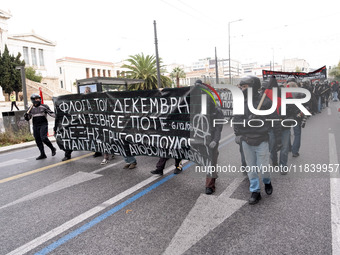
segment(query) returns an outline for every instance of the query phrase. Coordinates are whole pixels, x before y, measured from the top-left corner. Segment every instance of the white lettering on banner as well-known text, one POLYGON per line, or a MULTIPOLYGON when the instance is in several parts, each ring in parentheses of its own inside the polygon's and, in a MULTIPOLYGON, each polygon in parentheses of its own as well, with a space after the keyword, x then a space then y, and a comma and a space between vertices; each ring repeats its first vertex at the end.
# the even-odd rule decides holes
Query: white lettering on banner
MULTIPOLYGON (((111 154, 119 154, 124 156, 131 155, 146 155, 158 157, 165 157, 186 158, 201 164, 206 164, 211 161, 195 148, 192 148, 190 144, 190 131, 193 131, 190 122, 190 107, 188 102, 186 96, 147 97, 121 98, 117 98, 109 96, 108 98, 92 98, 90 93, 86 99, 82 99, 74 100, 74 95, 71 100, 62 100, 56 103, 56 113, 59 118, 55 134, 58 144, 67 150, 99 151, 111 154)), ((205 148, 206 144, 197 144, 205 148)), ((196 126, 195 132, 199 132, 196 126)), ((105 93, 99 95, 106 96, 105 93)))

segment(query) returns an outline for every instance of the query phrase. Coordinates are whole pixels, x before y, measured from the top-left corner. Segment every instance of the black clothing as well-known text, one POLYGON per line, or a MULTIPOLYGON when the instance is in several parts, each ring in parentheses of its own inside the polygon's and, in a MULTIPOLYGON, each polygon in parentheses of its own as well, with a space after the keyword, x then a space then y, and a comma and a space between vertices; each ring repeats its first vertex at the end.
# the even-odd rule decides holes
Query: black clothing
POLYGON ((26 112, 24 116, 26 120, 31 120, 29 119, 33 118, 33 126, 46 125, 48 125, 47 116, 47 114, 55 118, 55 116, 54 112, 51 111, 48 105, 42 104, 37 107, 34 106, 28 114, 26 112))
POLYGON ((11 104, 11 111, 13 111, 13 106, 15 106, 18 111, 19 109, 16 104, 16 101, 12 101, 11 104))
MULTIPOLYGON (((158 162, 157 161, 156 170, 161 170, 163 171, 165 167, 166 163, 169 158, 160 158, 158 162)), ((182 159, 175 159, 175 167, 178 167, 179 166, 182 159)))
POLYGON ((33 135, 34 135, 37 146, 39 149, 41 157, 42 156, 46 156, 44 149, 43 143, 44 143, 51 149, 52 153, 56 150, 55 149, 50 141, 47 136, 48 130, 48 126, 47 115, 48 113, 51 117, 55 117, 54 111, 53 113, 48 106, 44 104, 42 104, 36 107, 34 105, 29 112, 24 114, 24 118, 28 121, 32 118, 33 126, 33 135))

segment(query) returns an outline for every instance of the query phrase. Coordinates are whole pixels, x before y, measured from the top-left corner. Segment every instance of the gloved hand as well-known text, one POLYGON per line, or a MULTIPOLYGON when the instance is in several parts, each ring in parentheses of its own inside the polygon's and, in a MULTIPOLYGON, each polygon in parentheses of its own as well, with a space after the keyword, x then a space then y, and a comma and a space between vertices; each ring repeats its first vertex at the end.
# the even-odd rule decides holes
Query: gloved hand
POLYGON ((241 142, 241 136, 235 136, 235 143, 239 144, 240 146, 241 142))
POLYGON ((29 115, 30 114, 25 113, 24 116, 25 120, 28 121, 30 120, 29 115))
POLYGON ((216 147, 217 143, 215 141, 211 141, 209 145, 210 148, 212 149, 216 147))
POLYGON ((282 147, 282 145, 281 136, 280 138, 276 138, 275 143, 275 147, 276 151, 280 151, 282 147))

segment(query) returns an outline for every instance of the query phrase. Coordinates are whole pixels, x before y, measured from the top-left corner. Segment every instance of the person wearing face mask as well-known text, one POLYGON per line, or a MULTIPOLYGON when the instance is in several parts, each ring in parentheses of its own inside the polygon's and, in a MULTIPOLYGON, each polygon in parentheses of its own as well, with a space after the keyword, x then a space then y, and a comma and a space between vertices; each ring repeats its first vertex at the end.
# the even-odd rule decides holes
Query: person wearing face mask
POLYGON ((239 88, 240 87, 244 95, 244 115, 234 115, 233 124, 234 132, 239 143, 242 143, 242 146, 247 166, 247 171, 250 184, 249 189, 251 193, 249 204, 257 204, 261 198, 261 193, 260 182, 258 172, 262 172, 262 179, 265 186, 265 191, 267 195, 272 195, 273 189, 269 171, 263 171, 263 166, 268 167, 270 155, 269 146, 269 134, 270 128, 274 129, 275 137, 280 138, 280 125, 276 121, 272 127, 271 127, 272 123, 265 120, 266 119, 279 119, 276 111, 269 115, 269 116, 255 115, 251 112, 248 106, 248 100, 252 99, 252 103, 255 109, 262 110, 270 109, 272 103, 268 97, 264 96, 264 101, 262 101, 258 92, 261 86, 261 83, 259 78, 255 76, 246 76, 240 80, 239 88))
POLYGON ((31 118, 33 123, 33 133, 38 149, 39 147, 40 155, 35 160, 45 159, 47 157, 44 150, 44 144, 48 146, 51 150, 52 156, 56 156, 56 149, 49 140, 47 135, 48 131, 48 127, 47 114, 54 118, 55 118, 55 113, 50 110, 49 106, 41 103, 41 99, 40 95, 36 94, 31 94, 31 100, 33 104, 29 109, 24 115, 25 120, 29 121, 31 118))

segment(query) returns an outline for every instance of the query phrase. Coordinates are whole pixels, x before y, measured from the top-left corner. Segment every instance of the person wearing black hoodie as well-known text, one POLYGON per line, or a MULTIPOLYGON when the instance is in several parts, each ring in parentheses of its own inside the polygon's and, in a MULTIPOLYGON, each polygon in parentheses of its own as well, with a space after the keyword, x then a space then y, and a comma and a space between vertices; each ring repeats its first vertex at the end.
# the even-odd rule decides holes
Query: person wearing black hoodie
MULTIPOLYGON (((269 150, 269 131, 273 123, 264 119, 279 119, 275 110, 270 116, 262 116, 254 115, 250 110, 248 106, 248 100, 252 99, 253 107, 259 110, 265 110, 270 108, 272 103, 268 97, 264 97, 264 101, 262 103, 258 92, 261 86, 261 83, 259 78, 255 76, 249 76, 242 78, 239 85, 243 92, 245 100, 244 101, 244 115, 236 115, 233 120, 234 133, 238 138, 235 138, 241 142, 244 153, 247 166, 248 177, 250 182, 250 188, 251 196, 249 200, 249 204, 257 204, 261 198, 261 192, 258 170, 262 173, 262 179, 265 186, 265 190, 266 194, 271 195, 273 191, 273 187, 271 182, 270 173, 267 171, 263 171, 265 167, 269 167, 269 159, 270 155, 269 150), (253 89, 248 91, 248 88, 252 88, 253 89), (249 125, 249 121, 251 121, 251 125, 249 125)), ((280 133, 280 124, 275 121, 273 127, 275 136, 279 145, 281 136, 280 133)))

